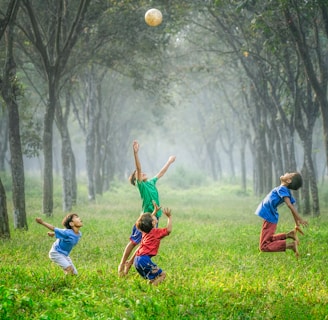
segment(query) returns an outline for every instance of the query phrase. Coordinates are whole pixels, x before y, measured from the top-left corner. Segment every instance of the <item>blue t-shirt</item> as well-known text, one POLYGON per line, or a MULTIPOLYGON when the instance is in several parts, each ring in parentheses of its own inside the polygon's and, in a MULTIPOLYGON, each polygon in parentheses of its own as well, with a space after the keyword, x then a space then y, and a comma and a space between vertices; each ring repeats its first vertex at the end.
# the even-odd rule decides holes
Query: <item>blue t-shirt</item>
POLYGON ((80 231, 77 235, 72 229, 64 229, 54 228, 55 236, 57 239, 55 243, 53 244, 53 248, 58 252, 65 255, 66 256, 68 256, 71 251, 76 244, 77 244, 80 239, 82 235, 80 231))
POLYGON ((278 186, 271 191, 258 206, 255 212, 255 214, 259 216, 265 220, 271 223, 277 224, 279 219, 278 208, 278 207, 284 203, 284 197, 286 197, 290 198, 290 202, 293 204, 297 201, 292 197, 290 189, 289 189, 285 186, 278 186))

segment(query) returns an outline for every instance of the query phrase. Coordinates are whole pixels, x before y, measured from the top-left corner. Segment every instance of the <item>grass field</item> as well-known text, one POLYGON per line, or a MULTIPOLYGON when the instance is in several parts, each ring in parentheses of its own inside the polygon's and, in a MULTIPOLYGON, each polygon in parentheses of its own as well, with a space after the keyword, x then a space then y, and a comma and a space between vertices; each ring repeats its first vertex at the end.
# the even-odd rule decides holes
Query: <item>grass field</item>
MULTIPOLYGON (((0 320, 30 319, 57 320, 74 319, 299 319, 328 319, 327 261, 328 243, 328 208, 321 206, 321 218, 308 218, 310 225, 300 239, 300 257, 297 261, 292 251, 284 253, 258 253, 258 241, 262 222, 253 213, 260 199, 239 193, 238 187, 216 185, 205 188, 194 188, 187 190, 173 190, 162 182, 159 186, 162 205, 172 208, 173 222, 173 233, 162 241, 158 256, 153 259, 167 274, 166 280, 157 287, 152 287, 132 269, 126 278, 118 278, 117 267, 141 205, 137 191, 128 185, 114 187, 92 204, 82 200, 74 210, 82 217, 84 223, 82 240, 72 251, 71 256, 79 272, 78 277, 66 277, 60 268, 50 262, 48 252, 54 239, 47 236, 47 229, 34 222, 35 217, 40 216, 41 192, 30 187, 27 193, 27 205, 29 230, 25 232, 11 230, 11 240, 0 241, 0 320)), ((286 208, 281 208, 278 232, 289 231, 294 225, 291 215, 286 208)), ((61 199, 59 191, 55 196, 55 216, 45 220, 59 227, 64 214, 61 210, 61 199)), ((166 217, 160 219, 160 227, 166 226, 166 217)), ((79 189, 81 196, 86 192, 79 189)))

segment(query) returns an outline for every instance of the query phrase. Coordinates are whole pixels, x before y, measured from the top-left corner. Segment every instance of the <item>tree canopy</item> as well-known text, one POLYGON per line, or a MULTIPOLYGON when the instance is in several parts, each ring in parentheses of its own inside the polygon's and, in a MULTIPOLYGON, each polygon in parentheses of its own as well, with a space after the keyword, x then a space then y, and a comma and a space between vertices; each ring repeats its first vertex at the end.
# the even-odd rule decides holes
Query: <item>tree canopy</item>
MULTIPOLYGON (((58 161, 63 183, 63 211, 70 211, 77 199, 77 176, 85 172, 88 182, 89 199, 93 200, 107 189, 115 179, 125 179, 133 164, 130 155, 132 140, 137 138, 148 147, 146 163, 151 171, 169 153, 176 152, 184 170, 199 171, 210 179, 238 179, 246 193, 248 177, 252 180, 254 193, 259 194, 265 193, 278 183, 280 175, 288 171, 301 171, 305 181, 303 189, 304 213, 320 214, 317 184, 328 163, 328 102, 327 98, 328 68, 328 7, 324 0, 298 1, 291 0, 255 1, 153 1, 152 6, 162 11, 163 23, 156 27, 149 27, 144 20, 144 14, 150 7, 147 1, 118 1, 94 2, 86 0, 60 1, 21 0, 2 2, 0 10, 0 35, 5 34, 13 11, 17 10, 13 35, 13 55, 16 61, 17 79, 23 95, 18 102, 22 147, 25 157, 42 157, 43 197, 43 212, 51 216, 53 209, 53 171, 57 172, 54 161, 58 161), (324 149, 325 163, 318 161, 315 150, 324 149), (59 157, 53 152, 60 149, 59 157)), ((10 106, 4 98, 0 129, 5 132, 16 124, 5 121, 10 106)), ((2 134, 0 143, 2 170, 8 153, 7 137, 2 134)), ((8 52, 8 43, 2 35, 1 66, 4 66, 8 52)), ((3 76, 2 89, 8 80, 3 76)))

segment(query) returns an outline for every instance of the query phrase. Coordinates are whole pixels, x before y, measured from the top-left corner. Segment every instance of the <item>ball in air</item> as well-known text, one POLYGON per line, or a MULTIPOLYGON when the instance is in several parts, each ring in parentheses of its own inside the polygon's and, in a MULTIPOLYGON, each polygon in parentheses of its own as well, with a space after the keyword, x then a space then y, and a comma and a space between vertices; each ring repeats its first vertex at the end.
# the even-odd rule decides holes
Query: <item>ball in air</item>
POLYGON ((155 8, 151 8, 153 9, 149 9, 145 14, 145 22, 150 26, 154 27, 160 25, 162 22, 162 15, 161 11, 155 8))

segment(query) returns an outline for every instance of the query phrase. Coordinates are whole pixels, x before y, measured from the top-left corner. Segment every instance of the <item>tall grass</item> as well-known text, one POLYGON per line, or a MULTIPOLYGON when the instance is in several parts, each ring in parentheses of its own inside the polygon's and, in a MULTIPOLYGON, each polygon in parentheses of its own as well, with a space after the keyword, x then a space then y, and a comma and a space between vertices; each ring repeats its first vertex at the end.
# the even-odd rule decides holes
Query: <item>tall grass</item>
MULTIPOLYGON (((60 268, 50 262, 47 254, 54 239, 47 236, 47 230, 33 221, 39 215, 41 200, 39 186, 32 185, 28 188, 27 206, 29 230, 25 232, 11 230, 11 241, 0 241, 0 319, 49 319, 53 320, 78 319, 294 319, 328 319, 327 263, 328 211, 326 207, 321 207, 322 217, 317 219, 308 218, 310 225, 300 240, 300 257, 297 261, 292 251, 281 253, 259 253, 258 244, 261 220, 253 214, 259 200, 250 194, 242 195, 236 186, 214 185, 183 190, 173 189, 162 181, 159 186, 162 205, 172 208, 173 218, 173 232, 168 238, 163 239, 158 256, 153 259, 167 274, 166 280, 157 287, 150 286, 132 268, 127 278, 117 278, 117 268, 133 224, 138 216, 141 205, 137 190, 128 185, 116 185, 94 203, 85 202, 86 190, 78 190, 81 197, 79 204, 74 210, 83 218, 82 239, 72 252, 71 256, 79 272, 78 277, 65 277, 60 268)), ((286 208, 282 208, 278 231, 289 231, 293 226, 292 216, 286 208)), ((53 217, 45 220, 59 227, 64 214, 61 210, 60 192, 56 190, 56 205, 53 217)), ((160 228, 166 225, 166 217, 160 218, 160 228)), ((10 196, 7 203, 10 211, 10 196)))

